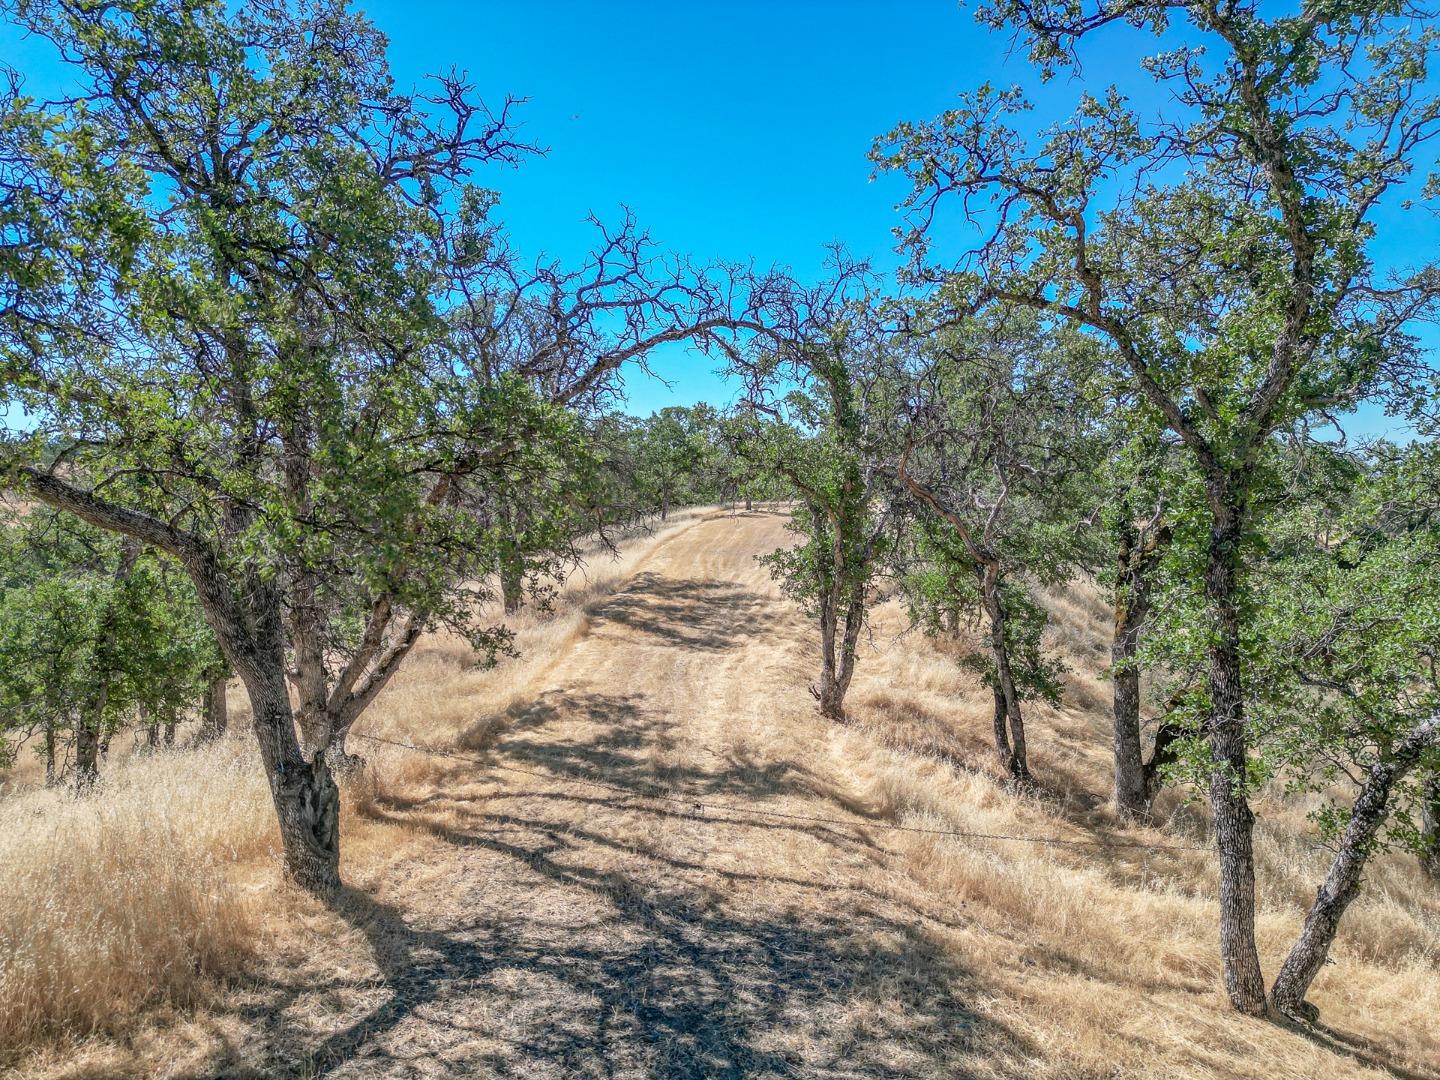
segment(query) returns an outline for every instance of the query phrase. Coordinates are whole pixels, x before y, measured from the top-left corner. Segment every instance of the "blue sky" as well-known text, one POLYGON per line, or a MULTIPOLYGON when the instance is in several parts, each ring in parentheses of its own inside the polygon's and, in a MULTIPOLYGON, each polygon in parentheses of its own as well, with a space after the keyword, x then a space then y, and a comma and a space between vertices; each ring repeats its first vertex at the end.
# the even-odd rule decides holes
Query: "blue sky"
MULTIPOLYGON (((1164 102, 1133 62, 1155 42, 1124 27, 1107 32, 1088 56, 1084 79, 1061 75, 1042 88, 1023 54, 1011 55, 1009 36, 988 32, 953 0, 734 0, 724 5, 655 0, 511 2, 489 0, 356 0, 391 39, 391 66, 402 85, 451 66, 466 71, 484 97, 499 102, 507 93, 530 98, 518 113, 524 137, 550 148, 546 156, 482 178, 501 192, 501 214, 521 251, 578 261, 594 238, 587 214, 614 221, 626 205, 663 246, 705 260, 717 258, 782 264, 805 276, 818 274, 826 245, 834 240, 888 268, 897 264, 892 233, 904 184, 894 176, 871 181, 866 154, 872 140, 899 120, 928 118, 983 81, 1023 84, 1038 95, 1037 123, 1068 114, 1080 93, 1118 79, 1152 115, 1164 102)), ((626 383, 629 410, 643 414, 668 403, 729 402, 733 390, 712 372, 715 362, 678 346, 659 355, 654 366, 670 385, 632 373, 626 383)), ((37 94, 55 89, 56 67, 40 45, 0 25, 0 56, 30 76, 37 94)), ((1394 232, 1382 257, 1396 264, 1430 256, 1440 232, 1428 218, 1394 232)), ((1368 409, 1352 431, 1371 435, 1385 429, 1386 418, 1368 409)))
MULTIPOLYGON (((699 3, 524 3, 367 1, 359 5, 390 35, 396 76, 407 81, 448 62, 466 70, 487 99, 511 93, 530 98, 520 113, 526 136, 549 147, 549 155, 492 180, 502 193, 501 212, 520 247, 578 260, 592 239, 587 213, 613 219, 626 204, 661 244, 704 260, 715 258, 783 264, 804 275, 819 274, 826 243, 842 240, 852 251, 893 265, 894 206, 904 187, 893 178, 872 183, 866 156, 871 140, 900 119, 940 111, 965 86, 987 77, 1015 81, 1004 62, 1005 40, 990 38, 951 0, 910 0, 904 3, 739 1, 719 6, 699 3)), ((733 391, 711 372, 716 362, 677 346, 661 355, 653 367, 673 386, 640 377, 627 378, 628 408, 643 413, 668 403, 727 402, 733 391)))

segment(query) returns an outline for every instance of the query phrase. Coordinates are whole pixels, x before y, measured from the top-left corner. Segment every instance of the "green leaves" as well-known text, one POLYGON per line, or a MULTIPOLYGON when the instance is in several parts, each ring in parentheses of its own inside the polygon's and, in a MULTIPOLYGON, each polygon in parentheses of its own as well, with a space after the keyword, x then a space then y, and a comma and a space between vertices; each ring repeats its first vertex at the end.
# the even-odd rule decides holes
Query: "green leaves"
POLYGON ((219 656, 187 578, 171 561, 153 553, 139 554, 115 537, 47 511, 37 510, 0 529, 0 749, 48 729, 63 746, 75 726, 87 723, 100 735, 133 722, 137 707, 156 715, 173 714, 194 702, 219 656))
MULTIPOLYGON (((1364 461, 1364 472, 1342 501, 1273 519, 1272 556, 1256 569, 1258 597, 1251 666, 1263 758, 1294 787, 1326 793, 1335 782, 1360 777, 1418 723, 1440 708, 1436 661, 1440 653, 1440 533, 1436 527, 1433 487, 1413 481, 1435 474, 1435 448, 1417 444, 1406 449, 1384 448, 1364 461)), ((1346 822, 1343 810, 1326 804, 1317 814, 1323 826, 1339 828, 1346 822)))

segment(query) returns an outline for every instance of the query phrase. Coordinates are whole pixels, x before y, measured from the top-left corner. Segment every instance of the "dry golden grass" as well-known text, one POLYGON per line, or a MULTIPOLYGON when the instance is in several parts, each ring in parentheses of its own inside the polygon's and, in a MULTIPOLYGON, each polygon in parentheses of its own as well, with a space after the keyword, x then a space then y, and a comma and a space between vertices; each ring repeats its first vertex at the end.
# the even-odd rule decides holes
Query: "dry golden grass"
POLYGON ((111 768, 102 793, 85 799, 57 791, 31 792, 0 801, 0 863, 4 876, 0 938, 0 1046, 23 1046, 58 1031, 80 1034, 123 1028, 134 1009, 160 993, 175 1001, 193 1000, 211 975, 239 972, 257 956, 260 896, 229 875, 232 868, 270 857, 272 828, 266 787, 243 742, 231 739, 202 753, 172 753, 161 758, 133 759, 111 768))
MULTIPOLYGON (((889 830, 885 826, 1101 841, 1205 843, 1205 810, 1167 793, 1164 829, 1123 827, 1109 811, 1105 605, 1083 583, 1051 592, 1052 640, 1072 664, 1066 703, 1030 715, 1032 762, 1044 792, 1018 799, 993 775, 988 748, 989 702, 973 679, 885 604, 876 613, 843 726, 821 721, 805 689, 814 672, 814 636, 752 558, 786 540, 779 515, 710 513, 690 513, 571 580, 551 612, 514 618, 521 657, 479 672, 458 642, 427 641, 369 713, 360 732, 452 749, 465 761, 358 743, 372 767, 346 794, 343 868, 352 890, 337 912, 321 910, 276 883, 265 792, 238 743, 125 763, 92 800, 34 792, 1 803, 0 1041, 31 1048, 13 1061, 20 1076, 708 1075, 1069 1077, 1291 1077, 1440 1076, 1440 898, 1404 858, 1380 859, 1313 994, 1327 1026, 1304 1032, 1232 1015, 1218 986, 1213 857, 1209 852, 1056 846, 889 830)), ((1299 803, 1266 797, 1258 836, 1263 960, 1273 973, 1324 868, 1299 803)))
MULTIPOLYGON (((970 956, 1003 939, 988 974, 1015 999, 1002 1009, 1007 1021, 1047 1047, 1042 1075, 1336 1076, 1382 1072, 1440 1075, 1440 1032, 1432 1022, 1440 1003, 1440 894, 1407 857, 1378 857, 1312 995, 1327 1024, 1304 1038, 1285 1028, 1237 1018, 1225 1008, 1215 945, 1217 882, 1212 851, 1101 850, 999 842, 988 845, 922 835, 902 835, 897 845, 907 873, 930 894, 959 900, 973 921, 957 938, 970 956)), ((952 767, 946 757, 958 739, 982 755, 989 729, 988 702, 971 686, 957 709, 946 665, 930 643, 905 638, 906 648, 878 650, 856 681, 856 730, 840 751, 854 786, 879 791, 898 822, 931 828, 1156 844, 1208 841, 1206 809, 1186 792, 1167 791, 1160 804, 1171 816, 1165 831, 1122 826, 1108 805, 1109 687, 1098 675, 1105 665, 1109 614, 1098 591, 1078 583, 1045 596, 1053 621, 1049 642, 1069 664, 1066 699, 1060 708, 1029 710, 1032 765, 1047 790, 1038 798, 1019 800, 1000 794, 992 777, 952 767), (917 717, 932 718, 917 738, 917 717), (911 733, 894 749, 894 731, 911 733), (884 753, 873 747, 890 733, 884 753)), ((1329 863, 1304 815, 1312 804, 1271 793, 1258 800, 1259 938, 1267 972, 1276 970, 1329 863)), ((900 613, 882 609, 876 619, 878 640, 902 631, 900 613)))
MULTIPOLYGON (((77 1038, 126 1032, 141 1005, 213 1006, 225 989, 216 976, 242 977, 294 929, 299 912, 323 920, 307 901, 280 886, 275 869, 278 838, 268 792, 253 752, 243 691, 231 686, 231 736, 214 746, 149 754, 126 734, 116 739, 98 792, 78 798, 68 789, 43 789, 43 768, 32 752, 22 751, 12 769, 0 772, 0 1062, 37 1047, 47 1067, 70 1053, 77 1038)), ((491 702, 500 716, 544 666, 584 629, 586 608, 625 580, 632 564, 704 511, 686 511, 655 532, 633 531, 617 557, 595 544, 547 615, 526 612, 510 620, 521 656, 480 671, 464 642, 439 638, 427 641, 365 717, 365 730, 466 745, 460 734, 475 722, 475 701, 491 702)), ((347 863, 398 857, 406 839, 353 813, 375 786, 415 783, 436 773, 435 759, 381 748, 372 755, 375 767, 362 785, 348 792, 342 838, 347 863)), ((184 747, 190 733, 184 726, 177 741, 184 747)))

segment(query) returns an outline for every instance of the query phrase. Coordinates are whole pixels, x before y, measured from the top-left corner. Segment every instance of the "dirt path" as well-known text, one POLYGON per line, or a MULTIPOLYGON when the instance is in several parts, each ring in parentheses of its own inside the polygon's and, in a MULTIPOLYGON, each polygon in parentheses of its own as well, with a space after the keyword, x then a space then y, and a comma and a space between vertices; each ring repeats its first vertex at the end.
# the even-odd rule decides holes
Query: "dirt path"
POLYGON ((335 991, 330 1005, 307 992, 306 1027, 272 1043, 261 1071, 340 1077, 521 1076, 525 1077, 954 1076, 991 1035, 968 1008, 967 979, 936 942, 936 919, 885 897, 886 853, 857 815, 853 827, 749 818, 693 805, 689 800, 852 819, 807 764, 827 736, 804 689, 810 673, 805 626, 754 558, 786 541, 781 516, 705 519, 658 546, 621 590, 593 612, 588 631, 545 676, 546 687, 495 743, 494 762, 539 775, 466 767, 439 797, 382 800, 376 814, 439 836, 434 856, 396 869, 378 888, 349 898, 349 916, 377 957, 383 977, 360 994, 335 991), (637 794, 634 798, 585 785, 593 777, 637 794), (659 786, 686 801, 643 798, 659 786), (279 1048, 304 1043, 306 1061, 279 1048))

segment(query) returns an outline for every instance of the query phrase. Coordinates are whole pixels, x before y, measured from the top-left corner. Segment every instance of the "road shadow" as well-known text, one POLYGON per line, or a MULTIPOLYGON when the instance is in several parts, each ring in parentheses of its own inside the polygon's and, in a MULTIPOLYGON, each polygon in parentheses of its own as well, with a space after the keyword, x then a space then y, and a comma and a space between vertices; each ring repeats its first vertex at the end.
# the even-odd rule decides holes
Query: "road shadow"
POLYGON ((652 707, 645 693, 618 694, 551 690, 523 705, 512 707, 501 720, 487 715, 459 737, 459 745, 467 749, 480 749, 487 755, 481 760, 495 769, 539 773, 557 781, 594 782, 639 796, 680 794, 702 799, 726 795, 759 798, 816 792, 817 782, 806 767, 791 759, 758 760, 743 747, 710 747, 709 766, 668 762, 664 752, 676 744, 678 721, 663 709, 652 707), (548 734, 579 721, 585 737, 560 739, 548 734))
POLYGON ((780 623, 782 615, 773 599, 723 580, 678 578, 652 572, 643 572, 635 576, 622 591, 596 605, 590 612, 593 623, 591 635, 603 635, 607 624, 623 627, 657 643, 686 650, 721 651, 744 639, 767 631, 780 623))
MULTIPOLYGON (((971 1008, 972 978, 919 923, 880 914, 862 895, 853 911, 818 902, 772 916, 744 916, 728 911, 717 892, 582 864, 575 858, 577 843, 606 842, 564 826, 502 813, 457 831, 437 820, 391 815, 391 823, 423 828, 456 847, 508 863, 537 901, 528 911, 481 906, 443 926, 415 926, 400 909, 353 890, 344 897, 340 914, 366 938, 382 976, 381 1001, 318 1040, 287 1017, 283 1002, 252 1021, 266 1029, 268 1074, 323 1077, 417 1076, 636 1077, 860 1077, 967 1076, 962 1062, 980 1053, 1018 1061, 1034 1048, 971 1008), (562 895, 569 905, 559 926, 551 907, 562 895)), ((222 1069, 201 1075, 244 1075, 222 1069)), ((692 868, 675 861, 677 875, 692 868)))

